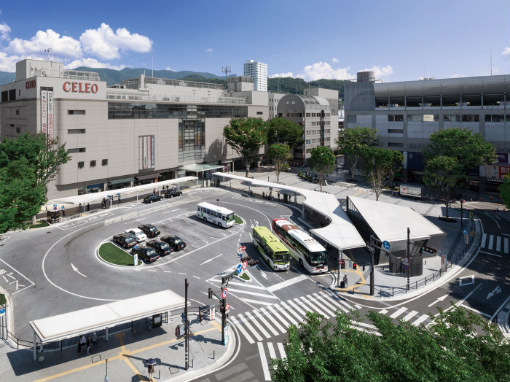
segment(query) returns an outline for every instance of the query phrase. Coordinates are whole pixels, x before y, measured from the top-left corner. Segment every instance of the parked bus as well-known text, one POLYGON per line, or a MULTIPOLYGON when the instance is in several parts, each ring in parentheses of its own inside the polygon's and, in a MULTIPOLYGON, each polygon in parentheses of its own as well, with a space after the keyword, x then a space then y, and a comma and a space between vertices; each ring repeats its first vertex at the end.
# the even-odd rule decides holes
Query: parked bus
POLYGON ((273 270, 278 271, 278 270, 285 271, 290 268, 290 256, 289 251, 285 245, 266 227, 262 226, 253 227, 253 243, 266 261, 273 270))
POLYGON ((296 225, 283 218, 273 219, 273 230, 283 241, 289 247, 291 255, 298 261, 298 263, 310 273, 318 273, 327 272, 328 270, 326 251, 322 245, 296 225))
POLYGON ((226 228, 232 227, 235 223, 234 212, 226 208, 214 205, 206 202, 202 202, 197 205, 197 216, 204 221, 226 228))

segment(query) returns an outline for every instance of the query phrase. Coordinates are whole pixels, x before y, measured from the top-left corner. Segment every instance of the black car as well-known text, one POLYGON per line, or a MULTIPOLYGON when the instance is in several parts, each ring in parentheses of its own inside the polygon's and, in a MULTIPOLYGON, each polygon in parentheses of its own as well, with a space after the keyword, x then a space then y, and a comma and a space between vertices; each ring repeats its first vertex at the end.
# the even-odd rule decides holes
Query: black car
POLYGON ((153 194, 151 195, 146 196, 143 200, 144 203, 152 203, 154 202, 159 201, 163 198, 162 197, 158 195, 153 194))
POLYGON ((178 236, 172 235, 167 235, 169 236, 164 236, 159 239, 167 243, 177 251, 178 250, 184 249, 186 247, 186 243, 180 238, 178 236))
POLYGON ((118 234, 113 237, 113 241, 124 248, 130 248, 137 244, 136 240, 135 240, 128 234, 118 234))
POLYGON ((138 226, 138 230, 139 229, 144 232, 147 236, 147 237, 152 238, 157 236, 160 234, 160 230, 152 224, 146 224, 138 226))
POLYGON ((155 250, 161 257, 169 254, 173 252, 174 248, 169 245, 168 243, 156 240, 152 240, 147 242, 147 246, 149 246, 155 250))
POLYGON ((164 196, 166 198, 170 198, 183 195, 182 194, 182 192, 174 189, 170 189, 165 191, 164 196))
POLYGON ((160 258, 160 256, 153 248, 149 247, 134 246, 132 250, 132 255, 138 255, 139 259, 143 260, 145 263, 149 263, 154 262, 158 259, 160 258))

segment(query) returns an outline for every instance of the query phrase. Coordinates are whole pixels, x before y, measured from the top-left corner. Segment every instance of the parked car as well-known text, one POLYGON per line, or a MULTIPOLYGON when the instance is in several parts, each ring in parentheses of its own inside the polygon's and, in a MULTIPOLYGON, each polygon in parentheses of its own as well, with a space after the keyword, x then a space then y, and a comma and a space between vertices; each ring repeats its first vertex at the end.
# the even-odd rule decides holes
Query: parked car
POLYGON ((141 230, 137 228, 132 228, 132 229, 125 231, 125 233, 131 235, 131 237, 139 243, 148 239, 145 233, 141 230))
POLYGON ((160 238, 160 240, 161 240, 167 243, 177 251, 183 249, 187 246, 185 242, 179 237, 174 235, 168 235, 160 238))
POLYGON ((164 193, 164 197, 166 198, 170 198, 183 195, 182 194, 182 192, 178 190, 174 189, 169 189, 171 190, 166 190, 164 193))
POLYGON ((147 235, 147 237, 152 238, 157 236, 160 234, 160 230, 152 224, 144 224, 137 227, 147 235))
POLYGON ((144 204, 145 203, 152 203, 158 201, 159 201, 163 198, 161 196, 152 194, 147 196, 143 199, 144 204))
POLYGON ((174 248, 169 245, 168 243, 157 240, 147 241, 147 246, 152 247, 161 257, 169 254, 173 252, 174 248))
POLYGON ((135 246, 132 250, 132 255, 138 255, 139 259, 145 261, 143 262, 148 263, 155 262, 158 258, 159 260, 160 256, 153 248, 149 247, 135 246))
POLYGON ((122 233, 123 234, 118 234, 113 237, 113 241, 117 244, 126 249, 130 248, 137 244, 137 243, 130 234, 122 233))

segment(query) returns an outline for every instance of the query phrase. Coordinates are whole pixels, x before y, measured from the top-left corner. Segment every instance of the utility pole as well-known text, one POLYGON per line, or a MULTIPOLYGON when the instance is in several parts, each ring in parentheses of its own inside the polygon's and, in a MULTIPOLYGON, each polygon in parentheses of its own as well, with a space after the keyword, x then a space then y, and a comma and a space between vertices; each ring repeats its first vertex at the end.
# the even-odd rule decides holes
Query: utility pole
POLYGON ((227 66, 223 67, 222 68, 222 72, 224 72, 226 77, 226 85, 228 91, 228 73, 231 72, 231 67, 227 66))
POLYGON ((213 288, 208 288, 208 297, 211 299, 214 295, 219 301, 220 305, 220 309, 222 317, 222 341, 223 345, 226 345, 226 337, 225 333, 227 328, 227 320, 228 316, 227 311, 227 303, 226 299, 228 292, 227 285, 228 287, 228 281, 232 279, 236 273, 235 271, 227 275, 222 276, 221 289, 221 296, 216 295, 212 289, 213 288))
POLYGON ((461 205, 460 213, 461 211, 460 216, 460 225, 462 229, 463 227, 463 201, 461 197, 460 201, 461 205))
POLYGON ((407 277, 407 289, 409 292, 410 288, 410 245, 410 229, 411 228, 407 227, 407 244, 406 253, 408 262, 407 277))
POLYGON ((185 279, 185 306, 184 310, 185 326, 185 370, 189 370, 189 326, 187 305, 188 301, 188 289, 189 285, 187 281, 187 279, 185 279))

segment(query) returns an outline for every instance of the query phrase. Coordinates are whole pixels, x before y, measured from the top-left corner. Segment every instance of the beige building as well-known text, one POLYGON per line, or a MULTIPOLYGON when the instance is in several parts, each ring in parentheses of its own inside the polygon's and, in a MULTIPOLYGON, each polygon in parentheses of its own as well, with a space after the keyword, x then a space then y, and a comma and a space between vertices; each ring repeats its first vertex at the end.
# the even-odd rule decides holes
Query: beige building
MULTIPOLYGON (((72 160, 62 166, 56 178, 50 185, 47 195, 49 199, 130 186, 160 180, 170 179, 186 175, 188 165, 200 163, 215 164, 219 169, 228 170, 238 155, 223 140, 223 129, 234 117, 259 117, 265 120, 269 118, 267 98, 247 89, 231 93, 225 90, 222 85, 147 77, 143 75, 113 87, 107 87, 106 82, 101 81, 97 73, 65 70, 62 63, 28 59, 16 63, 16 81, 1 87, 0 120, 0 138, 16 137, 24 133, 45 133, 50 137, 55 138, 70 151, 72 160)), ((212 170, 197 175, 207 178, 212 170)))

